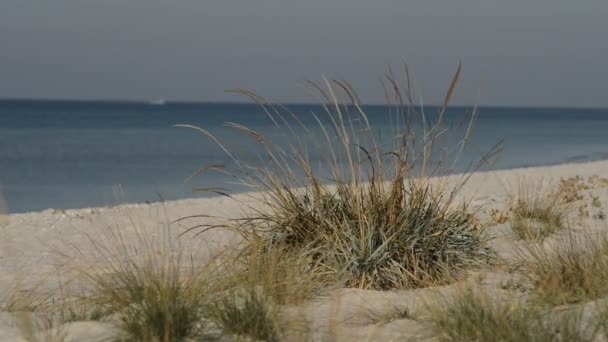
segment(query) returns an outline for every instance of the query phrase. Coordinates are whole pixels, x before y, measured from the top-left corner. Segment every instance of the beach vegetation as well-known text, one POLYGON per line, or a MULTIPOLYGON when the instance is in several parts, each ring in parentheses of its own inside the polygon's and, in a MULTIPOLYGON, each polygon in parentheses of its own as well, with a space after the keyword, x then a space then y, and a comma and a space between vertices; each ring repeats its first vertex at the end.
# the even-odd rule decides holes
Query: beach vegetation
MULTIPOLYGON (((314 272, 332 278, 335 285, 372 289, 414 288, 449 282, 461 275, 465 269, 489 261, 493 253, 487 248, 483 227, 477 224, 466 202, 457 201, 457 194, 478 164, 472 163, 463 174, 449 178, 432 178, 450 173, 472 133, 476 114, 474 109, 462 127, 462 135, 449 146, 443 146, 450 130, 445 124, 446 111, 460 75, 460 66, 451 81, 442 105, 433 116, 415 108, 408 76, 403 92, 391 70, 386 76, 385 87, 394 129, 387 140, 374 130, 372 121, 351 85, 345 81, 324 79, 323 85, 309 82, 310 89, 319 96, 324 111, 296 115, 284 106, 272 105, 252 92, 241 90, 236 91, 260 104, 279 131, 285 135, 285 141, 274 141, 262 133, 235 123, 225 123, 231 128, 250 138, 259 158, 252 161, 251 154, 239 155, 241 149, 233 148, 206 129, 187 125, 178 126, 194 129, 208 138, 226 153, 233 163, 232 167, 206 166, 195 172, 221 171, 256 193, 256 205, 245 203, 245 215, 237 220, 228 220, 223 227, 238 231, 247 242, 265 241, 265 253, 272 253, 276 250, 295 252, 300 260, 306 263, 305 272, 314 272), (316 124, 316 130, 301 123, 303 115, 309 115, 316 124), (310 161, 312 153, 322 160, 318 165, 310 161)), ((198 225, 193 231, 217 228, 218 224, 207 227, 198 225)), ((253 254, 244 252, 242 258, 254 258, 253 254)), ((224 190, 209 190, 229 196, 224 190)))
POLYGON ((84 292, 81 297, 95 310, 82 312, 68 311, 78 316, 86 315, 92 318, 106 319, 115 324, 121 333, 119 340, 138 341, 178 341, 199 336, 206 331, 204 326, 205 308, 210 297, 216 291, 210 264, 197 265, 191 257, 187 263, 178 243, 171 239, 167 227, 160 227, 158 231, 145 234, 143 230, 134 236, 128 236, 118 227, 108 227, 100 236, 90 237, 88 243, 73 247, 64 257, 68 260, 76 260, 68 266, 74 274, 74 278, 79 280, 84 292))
POLYGON ((327 293, 331 288, 335 288, 335 278, 318 270, 311 269, 311 262, 306 259, 306 251, 296 250, 290 247, 281 248, 264 239, 256 241, 247 241, 247 244, 238 256, 226 260, 224 264, 225 272, 223 281, 226 287, 236 289, 243 288, 258 288, 262 290, 265 297, 278 305, 297 305, 309 300, 317 298, 327 293))
POLYGON ((518 238, 526 240, 540 241, 555 233, 561 229, 567 216, 568 207, 566 198, 570 198, 570 192, 564 192, 560 189, 556 189, 541 183, 535 185, 529 184, 520 184, 518 193, 512 200, 512 207, 511 228, 518 238))
POLYGON ((593 341, 596 333, 595 329, 590 328, 586 329, 582 323, 582 310, 578 308, 567 308, 561 311, 545 306, 528 303, 522 300, 511 300, 495 295, 490 295, 481 289, 466 289, 453 296, 442 298, 431 307, 427 321, 434 337, 441 341, 510 341, 514 342, 525 341, 593 341))
MULTIPOLYGON (((274 341, 279 340, 280 335, 277 315, 278 311, 270 299, 263 292, 262 288, 238 288, 226 292, 220 295, 218 299, 211 303, 208 307, 209 313, 207 317, 219 333, 216 338, 230 336, 241 339, 246 338, 258 341, 274 341)), ((205 337, 209 338, 214 336, 208 332, 205 337)))
POLYGON ((550 244, 536 245, 526 245, 523 249, 521 255, 524 267, 524 273, 535 286, 536 293, 543 301, 561 304, 579 302, 592 299, 596 299, 608 295, 608 235, 597 233, 587 233, 575 235, 571 233, 566 237, 550 244))

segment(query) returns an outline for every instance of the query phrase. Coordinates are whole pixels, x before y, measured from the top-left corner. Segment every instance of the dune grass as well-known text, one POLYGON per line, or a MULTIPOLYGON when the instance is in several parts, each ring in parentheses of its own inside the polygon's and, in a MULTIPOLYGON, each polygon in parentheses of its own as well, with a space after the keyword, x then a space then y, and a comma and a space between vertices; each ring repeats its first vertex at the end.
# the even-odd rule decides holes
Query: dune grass
POLYGON ((174 275, 164 274, 149 275, 135 274, 115 274, 114 279, 123 277, 123 288, 111 291, 107 295, 112 297, 114 309, 121 313, 121 326, 128 339, 145 341, 146 340, 175 341, 201 334, 198 330, 203 316, 203 304, 202 300, 203 294, 197 290, 181 283, 181 280, 174 275))
POLYGON ((586 233, 577 235, 571 234, 566 238, 551 244, 539 246, 535 245, 529 245, 524 248, 522 255, 525 273, 530 280, 535 284, 537 294, 545 301, 561 304, 570 303, 599 298, 608 295, 608 235, 597 233, 586 233))
POLYGON ((536 185, 528 184, 520 184, 518 193, 516 197, 512 199, 512 211, 511 226, 513 231, 518 238, 525 240, 540 241, 555 233, 561 229, 567 216, 568 206, 564 201, 564 193, 558 188, 554 188, 542 183, 536 185))
MULTIPOLYGON (((465 127, 463 135, 453 146, 441 146, 448 131, 444 125, 444 116, 460 74, 460 66, 450 85, 442 107, 435 116, 428 116, 414 107, 407 77, 406 91, 402 92, 392 72, 386 76, 388 86, 387 97, 391 103, 389 115, 395 120, 390 141, 382 141, 375 132, 357 95, 348 82, 324 80, 324 87, 311 82, 311 88, 325 105, 323 113, 302 113, 312 116, 317 124, 315 129, 304 126, 297 115, 282 106, 272 106, 255 94, 242 90, 236 91, 259 103, 279 130, 285 134, 286 141, 274 141, 252 129, 232 122, 225 125, 249 137, 257 149, 258 161, 239 155, 240 149, 230 148, 208 130, 187 125, 178 125, 196 130, 218 145, 233 162, 232 169, 215 165, 202 167, 196 174, 213 170, 227 174, 259 195, 255 206, 250 206, 242 219, 228 221, 224 226, 241 233, 246 241, 265 241, 267 253, 273 253, 275 249, 296 252, 300 260, 307 263, 305 270, 334 278, 333 282, 341 286, 376 289, 414 288, 449 282, 460 275, 464 269, 488 260, 492 255, 486 247, 483 228, 476 225, 465 203, 458 203, 456 195, 469 176, 467 172, 450 183, 432 178, 450 170, 470 137, 475 117, 475 110, 465 127), (311 162, 310 153, 314 153, 322 159, 319 165, 311 162)), ((210 189, 226 196, 224 190, 210 189)), ((196 229, 214 229, 215 225, 196 229)))
POLYGON ((63 257, 69 264, 74 276, 82 285, 84 293, 82 297, 96 312, 83 313, 88 315, 95 314, 100 319, 107 319, 114 323, 121 332, 118 340, 139 341, 179 341, 200 336, 206 331, 202 324, 205 313, 205 305, 216 290, 214 281, 214 263, 198 264, 192 256, 187 257, 182 253, 179 241, 172 239, 169 226, 162 226, 155 227, 134 227, 135 233, 129 235, 123 227, 107 227, 100 235, 89 236, 87 244, 72 247, 63 257))
POLYGON ((299 251, 292 248, 283 248, 270 244, 265 240, 256 241, 249 241, 244 249, 234 258, 228 260, 224 265, 226 272, 224 282, 231 288, 260 288, 268 298, 278 305, 296 305, 312 299, 319 298, 335 285, 333 282, 335 278, 325 273, 311 270, 311 264, 307 258, 307 251, 299 251))
POLYGON ((90 317, 114 323, 118 332, 115 340, 126 341, 171 341, 244 340, 277 341, 281 336, 280 305, 295 303, 310 298, 320 280, 312 279, 307 283, 298 273, 303 271, 297 260, 284 253, 260 253, 261 245, 258 250, 229 250, 201 258, 196 254, 185 254, 184 250, 196 251, 192 245, 187 247, 175 235, 170 226, 160 225, 154 227, 140 226, 136 224, 128 229, 117 226, 108 226, 100 234, 89 236, 88 243, 75 246, 60 256, 66 262, 73 260, 68 267, 72 272, 74 280, 79 282, 82 293, 80 300, 71 303, 62 310, 64 317, 62 322, 90 317), (248 258, 240 255, 249 251, 248 258))
MULTIPOLYGON (((208 318, 221 333, 215 337, 219 339, 223 336, 232 336, 236 338, 247 338, 259 341, 278 341, 280 336, 278 315, 278 310, 267 296, 260 289, 246 288, 240 288, 221 295, 219 299, 213 302, 209 308, 209 314, 208 318)), ((208 334, 207 337, 213 336, 208 334)))
POLYGON ((587 330, 582 324, 582 311, 576 308, 572 308, 560 311, 541 306, 536 306, 525 302, 511 301, 485 293, 480 289, 468 289, 448 299, 441 299, 438 305, 432 307, 428 322, 437 339, 441 341, 510 341, 514 342, 527 341, 593 341, 595 337, 595 331, 591 329, 587 330))

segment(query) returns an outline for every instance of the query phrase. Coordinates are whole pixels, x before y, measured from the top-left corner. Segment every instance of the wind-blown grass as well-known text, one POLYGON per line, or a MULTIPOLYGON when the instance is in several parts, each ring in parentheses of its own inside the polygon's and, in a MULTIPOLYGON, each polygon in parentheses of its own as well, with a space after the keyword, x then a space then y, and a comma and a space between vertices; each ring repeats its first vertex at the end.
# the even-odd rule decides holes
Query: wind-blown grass
POLYGON ((581 236, 569 235, 567 239, 562 240, 550 245, 536 246, 527 246, 522 252, 526 274, 535 285, 537 293, 543 300, 562 304, 594 299, 608 295, 608 236, 588 233, 581 236))
POLYGON ((85 292, 82 297, 98 312, 99 318, 110 317, 121 333, 117 338, 132 341, 181 341, 187 338, 196 338, 206 333, 206 327, 202 324, 207 314, 205 308, 213 294, 220 290, 215 286, 212 260, 202 265, 195 262, 196 257, 185 258, 179 243, 172 238, 168 226, 136 228, 137 233, 130 235, 126 234, 121 227, 109 227, 100 234, 90 238, 86 245, 74 246, 74 250, 65 254, 65 258, 71 261, 71 268, 76 272, 75 277, 82 283, 85 292))
POLYGON ((242 288, 223 295, 209 307, 209 318, 221 331, 224 336, 247 337, 259 341, 274 341, 279 339, 279 331, 277 313, 277 309, 269 299, 262 292, 255 289, 247 288, 242 288))
MULTIPOLYGON (((472 132, 476 111, 472 114, 461 139, 453 147, 441 145, 448 131, 444 124, 444 117, 460 74, 460 66, 453 78, 442 107, 433 118, 414 108, 409 76, 403 93, 392 72, 386 75, 390 113, 394 123, 394 133, 390 142, 383 141, 375 134, 369 118, 356 93, 348 82, 324 80, 324 87, 310 81, 312 91, 319 94, 324 113, 308 113, 318 125, 314 129, 302 123, 299 116, 282 106, 274 106, 249 91, 236 91, 259 103, 278 130, 285 135, 286 141, 273 141, 261 133, 237 123, 225 123, 231 128, 250 138, 259 156, 258 162, 239 156, 239 149, 231 148, 208 130, 188 125, 177 125, 194 129, 204 135, 225 152, 236 170, 212 165, 201 168, 194 175, 210 171, 218 171, 228 175, 257 193, 257 205, 248 206, 242 219, 228 221, 224 226, 237 231, 249 242, 266 241, 266 251, 270 253, 274 249, 296 251, 301 261, 307 262, 306 271, 332 276, 336 284, 352 287, 380 289, 409 288, 447 282, 467 267, 489 258, 491 253, 486 248, 483 229, 474 223, 466 205, 457 203, 456 195, 469 176, 467 171, 451 184, 430 177, 441 175, 456 163, 472 132), (311 161, 311 150, 321 158, 320 164, 311 161)), ((201 232, 219 226, 196 226, 201 232)), ((226 196, 224 189, 206 189, 226 196)), ((251 253, 243 252, 244 259, 254 257, 251 253)))
POLYGON ((332 287, 332 277, 320 272, 311 271, 311 263, 305 257, 307 252, 290 248, 280 248, 263 240, 255 242, 250 241, 240 257, 235 258, 230 264, 226 263, 227 274, 224 280, 228 287, 237 289, 248 288, 261 288, 265 296, 277 304, 284 305, 298 304, 323 294, 322 289, 328 289, 332 287))
POLYGON ((540 241, 560 230, 563 226, 567 213, 568 207, 564 201, 563 193, 558 189, 553 190, 540 184, 539 185, 521 184, 516 198, 512 200, 512 219, 511 226, 514 233, 521 239, 527 240, 540 241))
POLYGON ((440 305, 433 307, 428 321, 437 339, 441 341, 510 341, 514 342, 527 341, 593 341, 596 333, 593 329, 585 329, 582 323, 582 313, 580 309, 571 308, 561 312, 540 306, 536 306, 522 302, 513 301, 509 302, 504 299, 491 296, 479 290, 469 289, 447 300, 440 301, 440 305))

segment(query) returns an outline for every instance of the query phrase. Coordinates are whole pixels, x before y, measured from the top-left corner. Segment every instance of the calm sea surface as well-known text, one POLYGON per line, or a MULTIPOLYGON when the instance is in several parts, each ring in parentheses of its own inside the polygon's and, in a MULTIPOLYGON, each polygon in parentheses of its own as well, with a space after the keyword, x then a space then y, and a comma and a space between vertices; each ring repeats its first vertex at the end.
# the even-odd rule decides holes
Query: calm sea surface
MULTIPOLYGON (((35 211, 50 208, 72 208, 115 204, 119 202, 144 202, 200 196, 191 190, 196 187, 229 186, 219 176, 203 175, 190 182, 183 182, 197 168, 210 163, 227 164, 228 160, 220 150, 201 135, 189 130, 174 128, 174 124, 190 124, 203 127, 222 137, 245 158, 257 158, 256 151, 246 150, 251 144, 246 138, 221 125, 226 121, 235 122, 257 130, 278 141, 282 140, 282 135, 258 106, 246 104, 185 104, 171 103, 156 105, 143 103, 19 101, 0 100, 0 186, 11 212, 35 211), (123 193, 117 194, 116 185, 121 185, 123 193)), ((608 158, 608 109, 492 108, 480 108, 473 139, 464 153, 463 161, 473 160, 502 139, 504 150, 494 164, 485 168, 508 168, 584 161, 608 158)), ((377 134, 390 136, 394 123, 385 106, 369 106, 367 110, 377 134)), ((317 129, 311 112, 322 112, 319 106, 297 105, 290 106, 304 125, 313 130, 317 129)), ((451 108, 447 115, 448 124, 456 125, 464 121, 469 108, 451 108)), ((430 107, 424 110, 433 114, 438 109, 430 107)))

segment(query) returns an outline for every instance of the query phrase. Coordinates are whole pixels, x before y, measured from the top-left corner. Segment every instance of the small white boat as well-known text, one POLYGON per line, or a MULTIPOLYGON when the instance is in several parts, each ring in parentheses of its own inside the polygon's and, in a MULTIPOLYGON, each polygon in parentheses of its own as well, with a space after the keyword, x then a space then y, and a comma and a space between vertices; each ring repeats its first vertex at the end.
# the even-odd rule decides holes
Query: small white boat
POLYGON ((152 100, 148 102, 151 105, 162 105, 166 104, 166 101, 162 99, 155 99, 157 100, 152 100))

